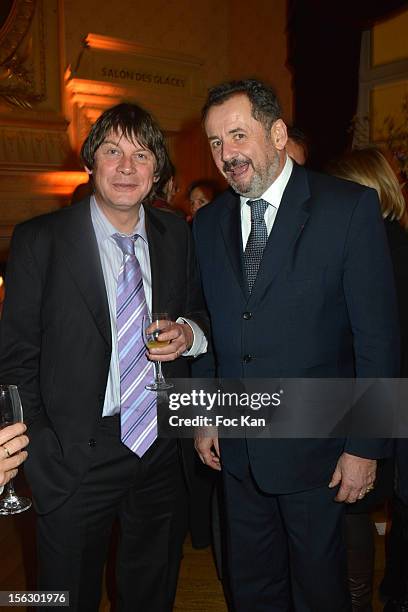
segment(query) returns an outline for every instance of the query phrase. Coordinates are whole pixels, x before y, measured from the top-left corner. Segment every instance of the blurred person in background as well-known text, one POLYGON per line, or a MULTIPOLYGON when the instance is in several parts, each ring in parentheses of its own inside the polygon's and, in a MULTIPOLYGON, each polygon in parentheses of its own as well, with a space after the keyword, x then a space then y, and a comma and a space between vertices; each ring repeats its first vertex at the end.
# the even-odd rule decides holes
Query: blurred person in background
POLYGON ((194 217, 198 210, 212 201, 218 193, 217 185, 214 181, 206 179, 201 179, 191 183, 188 189, 188 194, 191 210, 190 215, 191 219, 194 217))
POLYGON ((72 194, 70 204, 74 205, 80 202, 87 197, 90 197, 94 191, 94 187, 92 177, 90 174, 86 183, 81 183, 76 186, 72 194))
POLYGON ((287 136, 286 151, 289 156, 299 165, 303 166, 306 162, 308 157, 308 145, 307 141, 306 136, 303 131, 298 128, 294 126, 288 126, 287 131, 287 136))
POLYGON ((163 171, 163 175, 159 180, 156 189, 156 197, 150 202, 150 206, 173 213, 183 218, 185 217, 184 211, 174 206, 174 199, 179 190, 179 188, 176 182, 176 170, 174 165, 169 158, 163 171))
MULTIPOLYGON (((329 171, 340 178, 346 179, 375 189, 379 196, 382 214, 390 249, 395 278, 401 329, 401 377, 408 377, 408 233, 400 224, 406 213, 406 204, 396 176, 386 158, 379 150, 372 148, 354 150, 339 160, 330 164, 329 171)), ((379 466, 375 491, 364 500, 349 508, 346 521, 347 529, 349 576, 349 584, 352 595, 354 610, 364 612, 372 610, 372 590, 374 566, 374 527, 369 513, 387 497, 392 486, 392 465, 388 460, 379 466)), ((404 439, 398 439, 396 443, 397 487, 393 502, 392 526, 388 539, 385 577, 381 589, 382 593, 388 600, 384 610, 388 612, 408 612, 408 442, 404 439)))

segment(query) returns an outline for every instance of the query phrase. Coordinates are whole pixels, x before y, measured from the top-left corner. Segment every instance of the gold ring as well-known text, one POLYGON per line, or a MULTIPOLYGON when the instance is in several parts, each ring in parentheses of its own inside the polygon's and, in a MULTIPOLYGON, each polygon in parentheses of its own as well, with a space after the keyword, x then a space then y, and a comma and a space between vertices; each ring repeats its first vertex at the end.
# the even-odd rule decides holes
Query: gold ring
POLYGON ((8 449, 6 445, 2 445, 2 447, 6 453, 6 457, 9 458, 11 457, 11 454, 8 449))

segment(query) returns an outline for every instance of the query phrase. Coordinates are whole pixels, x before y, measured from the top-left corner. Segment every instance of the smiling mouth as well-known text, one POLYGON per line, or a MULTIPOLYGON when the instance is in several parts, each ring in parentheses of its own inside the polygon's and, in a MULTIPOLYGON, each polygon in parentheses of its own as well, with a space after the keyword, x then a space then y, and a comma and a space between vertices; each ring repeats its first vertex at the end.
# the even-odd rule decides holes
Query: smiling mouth
POLYGON ((230 162, 226 162, 224 165, 224 170, 225 174, 229 175, 231 179, 235 179, 239 178, 245 174, 248 169, 250 165, 250 161, 248 160, 245 161, 241 160, 233 160, 230 162))
POLYGON ((249 166, 249 162, 243 162, 245 163, 241 163, 233 168, 229 172, 230 175, 234 178, 238 178, 244 174, 247 170, 249 166))
POLYGON ((133 183, 114 183, 113 186, 116 190, 121 191, 131 191, 135 189, 138 185, 133 183))

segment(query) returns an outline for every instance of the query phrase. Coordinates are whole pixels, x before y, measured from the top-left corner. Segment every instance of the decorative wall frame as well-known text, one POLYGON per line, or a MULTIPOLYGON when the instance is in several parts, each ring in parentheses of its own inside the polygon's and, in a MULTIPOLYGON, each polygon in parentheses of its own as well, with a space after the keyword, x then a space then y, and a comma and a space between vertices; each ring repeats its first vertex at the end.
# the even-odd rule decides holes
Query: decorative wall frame
POLYGON ((64 115, 62 90, 64 57, 63 46, 63 0, 0 0, 0 262, 5 260, 12 230, 15 224, 34 216, 60 207, 68 203, 75 185, 84 180, 83 172, 69 172, 72 155, 67 132, 67 122, 64 115))
POLYGON ((0 24, 0 98, 10 105, 25 109, 31 109, 34 104, 44 100, 46 91, 45 76, 45 52, 43 20, 41 14, 35 23, 34 18, 36 12, 42 13, 42 0, 6 0, 1 13, 2 20, 0 24))

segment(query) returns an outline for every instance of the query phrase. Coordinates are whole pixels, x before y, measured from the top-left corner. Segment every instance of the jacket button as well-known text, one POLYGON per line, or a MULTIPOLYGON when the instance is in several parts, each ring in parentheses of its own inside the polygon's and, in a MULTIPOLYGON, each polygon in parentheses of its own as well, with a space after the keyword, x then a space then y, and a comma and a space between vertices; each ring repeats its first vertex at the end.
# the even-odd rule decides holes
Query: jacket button
POLYGON ((243 314, 243 318, 244 320, 248 320, 252 318, 252 313, 250 312, 244 312, 243 314))
POLYGON ((252 355, 248 354, 243 357, 243 362, 246 364, 251 362, 253 358, 252 355))
POLYGON ((90 439, 89 439, 88 443, 91 448, 94 448, 96 445, 96 440, 92 438, 90 439))

